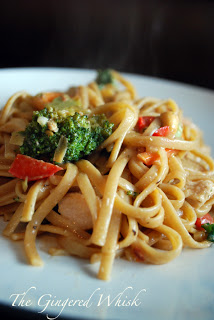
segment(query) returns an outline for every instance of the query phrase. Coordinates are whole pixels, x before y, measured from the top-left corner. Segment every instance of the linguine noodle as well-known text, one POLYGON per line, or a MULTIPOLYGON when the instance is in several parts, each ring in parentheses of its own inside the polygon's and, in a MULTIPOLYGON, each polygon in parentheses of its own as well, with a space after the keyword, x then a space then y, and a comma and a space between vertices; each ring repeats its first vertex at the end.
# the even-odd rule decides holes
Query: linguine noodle
POLYGON ((100 88, 96 82, 69 89, 66 93, 72 97, 80 99, 82 109, 87 110, 96 115, 104 113, 110 122, 114 124, 113 133, 100 145, 98 149, 87 157, 76 162, 61 164, 62 170, 51 176, 31 182, 18 179, 8 172, 19 150, 19 145, 12 143, 11 136, 13 132, 23 131, 31 120, 33 112, 37 110, 34 97, 25 92, 19 92, 12 96, 1 111, 0 124, 0 213, 7 222, 3 235, 13 240, 23 240, 27 260, 32 265, 40 267, 43 263, 36 247, 36 238, 45 233, 52 234, 57 240, 56 247, 51 247, 49 254, 54 255, 69 254, 83 258, 90 259, 91 263, 99 263, 98 278, 105 280, 109 279, 115 257, 121 257, 134 261, 155 264, 167 263, 179 256, 183 247, 198 248, 206 248, 210 246, 205 230, 198 230, 195 224, 197 219, 210 212, 214 202, 214 162, 209 154, 209 150, 203 143, 201 131, 189 121, 182 117, 182 113, 176 102, 170 99, 163 100, 151 97, 138 98, 132 84, 115 71, 111 71, 117 84, 107 84, 100 88), (138 119, 152 119, 152 121, 142 129, 138 119), (160 128, 169 128, 168 134, 160 134, 160 128))

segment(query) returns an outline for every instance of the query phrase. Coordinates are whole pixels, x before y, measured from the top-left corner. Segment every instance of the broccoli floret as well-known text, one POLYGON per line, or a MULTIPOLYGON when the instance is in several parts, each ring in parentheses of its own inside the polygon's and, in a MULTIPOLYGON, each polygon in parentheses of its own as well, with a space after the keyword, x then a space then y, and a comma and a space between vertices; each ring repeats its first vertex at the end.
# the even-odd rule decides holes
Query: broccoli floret
POLYGON ((201 227, 205 229, 207 233, 207 240, 213 242, 214 242, 214 224, 206 223, 207 224, 202 224, 201 227))
POLYGON ((87 115, 82 115, 77 112, 72 115, 66 116, 61 113, 51 109, 45 108, 43 110, 34 112, 32 120, 22 134, 25 136, 23 144, 20 148, 20 152, 25 155, 31 156, 31 157, 48 161, 53 163, 54 154, 61 137, 65 137, 67 140, 67 148, 63 160, 64 163, 69 162, 76 161, 88 155, 93 151, 107 138, 111 135, 113 126, 104 115, 95 115, 91 117, 87 115))
POLYGON ((97 71, 98 73, 97 78, 96 76, 96 81, 100 88, 101 86, 101 89, 104 85, 109 84, 114 84, 114 79, 110 69, 105 69, 103 70, 101 69, 97 71))
POLYGON ((126 194, 133 197, 134 198, 136 198, 139 194, 140 193, 130 190, 129 191, 128 190, 126 194))

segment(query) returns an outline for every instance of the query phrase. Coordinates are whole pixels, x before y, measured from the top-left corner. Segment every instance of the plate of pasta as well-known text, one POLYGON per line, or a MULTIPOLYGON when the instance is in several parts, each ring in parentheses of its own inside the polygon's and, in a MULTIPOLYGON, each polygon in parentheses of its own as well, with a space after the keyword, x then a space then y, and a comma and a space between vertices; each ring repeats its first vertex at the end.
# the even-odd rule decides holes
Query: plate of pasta
POLYGON ((214 217, 213 213, 214 195, 214 170, 212 128, 214 91, 169 81, 131 74, 125 74, 109 69, 95 71, 91 70, 46 68, 25 69, 4 69, 0 71, 0 232, 0 246, 1 250, 0 265, 1 276, 0 287, 0 304, 18 311, 23 310, 43 315, 48 319, 64 318, 73 319, 130 319, 130 314, 136 319, 213 319, 214 281, 211 275, 214 258, 214 217))

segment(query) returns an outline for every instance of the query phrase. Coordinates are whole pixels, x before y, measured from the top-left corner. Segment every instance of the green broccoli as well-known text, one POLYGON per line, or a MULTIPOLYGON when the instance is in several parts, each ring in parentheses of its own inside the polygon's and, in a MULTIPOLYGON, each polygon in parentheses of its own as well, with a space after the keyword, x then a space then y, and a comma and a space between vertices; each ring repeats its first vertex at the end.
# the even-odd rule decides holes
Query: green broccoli
POLYGON ((63 137, 67 144, 65 154, 63 158, 63 163, 76 161, 88 155, 93 151, 106 139, 110 136, 112 132, 113 124, 109 123, 109 122, 104 114, 91 116, 73 111, 75 113, 67 115, 66 112, 62 112, 61 108, 58 109, 51 106, 47 107, 42 110, 34 112, 32 120, 22 134, 24 135, 24 140, 23 144, 20 148, 20 152, 31 157, 51 162, 54 162, 54 155, 60 140, 63 137))
POLYGON ((214 224, 206 223, 207 224, 202 224, 201 227, 205 229, 207 233, 207 240, 213 242, 214 242, 214 224))
POLYGON ((104 85, 109 84, 114 84, 114 78, 112 74, 110 69, 103 69, 105 70, 100 69, 96 71, 98 72, 98 74, 96 78, 96 81, 100 88, 102 88, 104 85))
POLYGON ((133 197, 134 198, 136 198, 139 194, 140 193, 130 190, 129 191, 128 190, 126 194, 133 197))

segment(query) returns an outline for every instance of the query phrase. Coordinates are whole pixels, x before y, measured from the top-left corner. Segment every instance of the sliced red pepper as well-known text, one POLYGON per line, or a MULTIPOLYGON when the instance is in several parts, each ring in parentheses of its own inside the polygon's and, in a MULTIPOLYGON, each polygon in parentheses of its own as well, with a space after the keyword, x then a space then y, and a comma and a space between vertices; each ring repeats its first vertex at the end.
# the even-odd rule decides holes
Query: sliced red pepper
POLYGON ((21 154, 18 154, 13 162, 9 171, 12 175, 18 178, 23 180, 27 178, 29 182, 30 181, 42 179, 50 176, 61 170, 63 170, 62 168, 56 165, 29 157, 21 154))
POLYGON ((145 128, 149 126, 154 119, 156 117, 148 116, 143 116, 145 117, 140 117, 138 120, 137 124, 139 132, 140 131, 141 131, 145 128))
POLYGON ((154 132, 153 135, 154 136, 159 136, 163 137, 167 136, 170 132, 170 127, 168 126, 163 126, 165 127, 161 127, 154 132))
POLYGON ((195 224, 197 229, 200 231, 204 231, 204 228, 200 227, 204 224, 208 223, 213 224, 214 220, 212 216, 208 213, 206 214, 202 217, 198 218, 197 219, 195 224))

